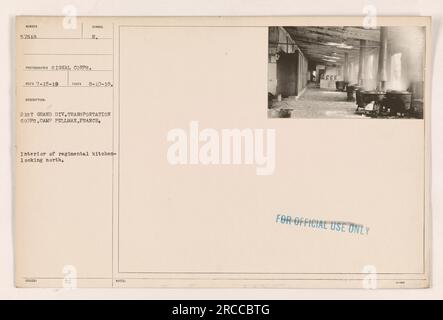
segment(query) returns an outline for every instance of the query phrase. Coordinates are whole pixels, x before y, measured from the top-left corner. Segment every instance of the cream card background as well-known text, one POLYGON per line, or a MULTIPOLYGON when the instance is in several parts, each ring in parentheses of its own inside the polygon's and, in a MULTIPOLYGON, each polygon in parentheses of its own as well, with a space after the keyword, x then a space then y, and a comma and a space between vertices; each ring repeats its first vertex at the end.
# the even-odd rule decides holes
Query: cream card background
MULTIPOLYGON (((43 27, 55 41, 17 39, 17 107, 19 112, 33 111, 37 107, 58 111, 99 110, 113 111, 113 119, 103 126, 27 126, 17 122, 17 151, 116 151, 116 158, 73 158, 60 165, 33 165, 17 161, 16 218, 16 280, 18 286, 49 287, 63 285, 65 266, 74 266, 79 286, 185 286, 364 287, 365 269, 374 267, 380 287, 424 287, 428 281, 426 232, 425 127, 430 115, 424 120, 349 119, 295 120, 267 119, 267 25, 358 25, 360 18, 90 18, 79 18, 82 36, 91 24, 101 24, 112 30, 113 36, 104 42, 83 40, 78 46, 63 38, 62 17, 18 17, 16 34, 23 34, 25 25, 36 24, 43 27), (172 166, 166 160, 167 134, 171 129, 187 127, 191 121, 198 121, 203 128, 270 128, 276 131, 276 167, 273 176, 256 176, 254 166, 237 165, 223 166, 172 166), (33 78, 22 70, 43 54, 45 59, 63 59, 64 63, 77 63, 77 55, 104 54, 113 56, 113 87, 87 89, 70 87, 28 89, 20 85, 33 78), (291 227, 275 223, 277 214, 360 224, 370 228, 367 236, 291 227), (41 107, 24 103, 24 97, 34 95, 47 96, 48 102, 41 107)), ((416 18, 378 18, 382 25, 426 25, 427 20, 416 18)))

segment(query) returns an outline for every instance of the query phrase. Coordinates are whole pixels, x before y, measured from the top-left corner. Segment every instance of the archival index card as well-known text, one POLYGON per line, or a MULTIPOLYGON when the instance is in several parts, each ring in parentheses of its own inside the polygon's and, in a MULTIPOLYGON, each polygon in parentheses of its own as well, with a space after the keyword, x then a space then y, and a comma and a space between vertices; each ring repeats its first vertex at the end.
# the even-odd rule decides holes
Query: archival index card
POLYGON ((16 191, 15 230, 16 286, 21 287, 135 287, 422 288, 429 287, 429 230, 430 18, 421 17, 378 17, 377 25, 366 26, 362 17, 65 17, 21 16, 16 18, 16 191))

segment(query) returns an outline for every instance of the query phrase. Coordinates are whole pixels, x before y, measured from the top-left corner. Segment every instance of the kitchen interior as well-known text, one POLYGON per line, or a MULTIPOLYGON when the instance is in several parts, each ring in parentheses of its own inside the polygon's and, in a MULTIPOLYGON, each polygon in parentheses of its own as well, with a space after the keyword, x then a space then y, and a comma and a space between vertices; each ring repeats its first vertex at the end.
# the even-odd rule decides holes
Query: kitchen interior
POLYGON ((362 27, 283 27, 269 27, 268 66, 268 117, 275 118, 410 118, 423 119, 424 91, 425 27, 416 26, 382 26, 372 29, 366 29, 362 27))

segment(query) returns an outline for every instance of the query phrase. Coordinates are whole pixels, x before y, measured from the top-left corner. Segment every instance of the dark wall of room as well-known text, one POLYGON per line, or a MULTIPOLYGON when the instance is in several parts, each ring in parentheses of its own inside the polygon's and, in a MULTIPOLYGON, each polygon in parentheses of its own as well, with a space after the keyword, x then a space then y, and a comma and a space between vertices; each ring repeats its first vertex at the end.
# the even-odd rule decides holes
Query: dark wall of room
POLYGON ((284 97, 293 96, 298 96, 306 87, 308 80, 308 60, 301 51, 287 32, 281 27, 269 27, 268 69, 268 91, 274 95, 280 94, 284 97))

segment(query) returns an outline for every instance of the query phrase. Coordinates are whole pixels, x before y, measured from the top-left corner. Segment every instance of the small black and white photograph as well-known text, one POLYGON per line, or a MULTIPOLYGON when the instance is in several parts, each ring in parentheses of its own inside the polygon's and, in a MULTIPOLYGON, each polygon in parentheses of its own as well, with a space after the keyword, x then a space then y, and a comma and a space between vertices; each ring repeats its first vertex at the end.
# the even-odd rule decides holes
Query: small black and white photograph
POLYGON ((269 28, 268 47, 268 118, 302 118, 369 119, 373 118, 384 119, 423 119, 424 107, 425 63, 425 53, 426 29, 421 26, 382 26, 371 28, 352 26, 336 26, 332 27, 322 26, 273 26, 269 28))

